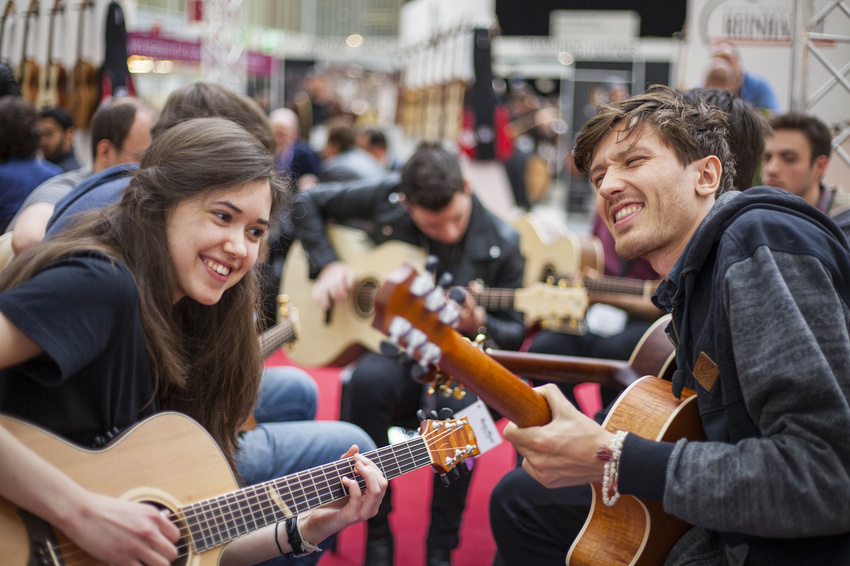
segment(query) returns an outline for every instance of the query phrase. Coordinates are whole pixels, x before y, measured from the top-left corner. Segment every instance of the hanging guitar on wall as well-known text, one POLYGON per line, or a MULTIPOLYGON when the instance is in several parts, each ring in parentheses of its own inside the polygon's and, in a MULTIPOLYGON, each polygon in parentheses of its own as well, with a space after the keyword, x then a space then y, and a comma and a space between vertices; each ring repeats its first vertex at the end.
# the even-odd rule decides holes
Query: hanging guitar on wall
POLYGON ((15 72, 3 54, 3 50, 6 24, 14 10, 14 4, 13 0, 8 1, 0 19, 0 96, 7 95, 20 95, 20 90, 15 77, 15 72))
POLYGON ((38 4, 37 0, 31 0, 29 8, 24 15, 24 30, 22 44, 21 61, 16 74, 16 78, 23 98, 34 103, 38 90, 38 85, 39 67, 34 58, 28 56, 28 43, 31 17, 38 15, 38 4))
POLYGON ((128 54, 127 49, 127 35, 123 10, 118 2, 113 0, 108 6, 105 33, 106 44, 105 58, 100 70, 100 87, 99 102, 111 97, 117 98, 125 96, 135 96, 136 93, 132 78, 127 65, 128 54))
POLYGON ((57 14, 65 10, 61 0, 55 0, 54 5, 49 17, 49 28, 47 54, 47 64, 44 70, 40 73, 38 94, 36 98, 36 108, 55 107, 60 106, 64 108, 68 108, 68 95, 67 72, 62 64, 57 61, 53 55, 54 38, 56 31, 55 22, 57 14))
POLYGON ((71 88, 69 94, 69 109, 74 119, 75 125, 79 128, 87 128, 97 105, 97 71, 93 64, 83 56, 83 41, 86 15, 86 11, 93 6, 93 0, 83 0, 80 6, 80 10, 77 33, 76 58, 71 75, 71 88))

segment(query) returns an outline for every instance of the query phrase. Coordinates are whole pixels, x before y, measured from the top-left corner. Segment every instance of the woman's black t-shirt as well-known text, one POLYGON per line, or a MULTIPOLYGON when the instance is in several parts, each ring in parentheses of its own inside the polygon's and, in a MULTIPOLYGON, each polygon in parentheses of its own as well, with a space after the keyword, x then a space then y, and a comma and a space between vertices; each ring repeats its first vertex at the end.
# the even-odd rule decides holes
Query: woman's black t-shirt
POLYGON ((157 410, 152 377, 138 307, 138 292, 133 276, 124 264, 99 253, 83 253, 54 262, 30 280, 0 295, 0 311, 17 327, 44 350, 44 355, 0 371, 0 411, 37 424, 81 445, 96 446, 157 410))

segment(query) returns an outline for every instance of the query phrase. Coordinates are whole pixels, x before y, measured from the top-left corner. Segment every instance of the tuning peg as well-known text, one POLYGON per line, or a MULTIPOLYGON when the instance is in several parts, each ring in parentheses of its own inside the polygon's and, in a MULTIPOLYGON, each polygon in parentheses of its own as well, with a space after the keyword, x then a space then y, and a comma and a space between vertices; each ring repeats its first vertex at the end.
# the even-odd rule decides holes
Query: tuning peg
POLYGON ((445 474, 441 474, 443 475, 440 475, 440 479, 443 486, 444 487, 449 487, 449 486, 451 482, 450 478, 445 474))
POLYGON ((440 277, 437 283, 437 286, 445 290, 450 286, 453 280, 452 274, 448 272, 444 272, 440 277))
POLYGON ((439 410, 439 416, 440 420, 450 420, 453 418, 454 414, 453 410, 448 407, 444 407, 439 410))
POLYGON ((459 287, 453 287, 449 293, 449 298, 455 303, 459 305, 464 305, 466 298, 466 292, 463 288, 459 287))
POLYGON ((395 316, 390 324, 387 332, 389 341, 394 344, 399 344, 402 337, 410 331, 413 327, 409 321, 400 316, 395 316))
POLYGON ((438 320, 442 323, 449 326, 454 327, 458 324, 460 317, 460 313, 456 304, 450 303, 446 303, 444 307, 439 311, 438 320))
POLYGON ((460 462, 455 469, 459 470, 463 475, 465 475, 469 474, 471 470, 470 469, 468 465, 468 460, 463 460, 465 461, 460 462))
POLYGON ((426 274, 419 274, 411 281, 410 288, 410 292, 413 296, 420 297, 424 296, 433 290, 435 286, 430 277, 426 274))
POLYGON ((460 478, 461 474, 460 470, 456 467, 451 469, 449 473, 451 477, 452 480, 456 480, 460 478))
POLYGON ((431 419, 436 420, 440 420, 438 414, 436 410, 430 410, 429 413, 431 419))
POLYGON ((425 271, 431 274, 432 276, 435 275, 437 267, 439 263, 438 257, 434 255, 430 255, 426 258, 425 265, 425 271))
POLYGON ((442 351, 439 346, 429 341, 422 345, 419 351, 419 356, 420 364, 427 367, 439 365, 437 364, 441 361, 442 351))
POLYGON ((427 420, 427 416, 424 410, 420 409, 419 408, 416 412, 416 416, 419 421, 423 421, 427 420))
POLYGON ((419 363, 415 363, 411 365, 409 372, 412 379, 417 382, 421 384, 425 383, 430 372, 429 368, 419 363))
POLYGON ((451 397, 453 392, 453 388, 449 385, 445 383, 441 385, 440 384, 439 391, 440 393, 443 398, 447 398, 451 397))
POLYGON ((404 351, 396 344, 387 340, 381 341, 379 346, 380 350, 384 355, 392 357, 397 356, 404 351))

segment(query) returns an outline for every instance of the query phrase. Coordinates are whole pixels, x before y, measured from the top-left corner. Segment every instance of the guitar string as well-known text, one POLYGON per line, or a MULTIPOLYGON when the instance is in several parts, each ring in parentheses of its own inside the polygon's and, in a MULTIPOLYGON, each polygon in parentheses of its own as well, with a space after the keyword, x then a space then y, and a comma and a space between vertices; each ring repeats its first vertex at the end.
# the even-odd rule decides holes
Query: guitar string
MULTIPOLYGON (((316 506, 310 502, 318 496, 321 505, 321 493, 325 493, 328 489, 339 488, 340 484, 340 471, 345 472, 357 480, 361 487, 365 487, 365 480, 354 474, 351 460, 342 460, 299 473, 244 489, 243 493, 251 495, 242 499, 266 495, 265 488, 273 484, 290 489, 290 497, 297 507, 299 500, 307 503, 309 508, 316 506), (311 489, 304 489, 302 479, 312 477, 317 477, 320 470, 324 478, 324 482, 312 482, 311 489), (336 477, 331 477, 334 481, 332 486, 326 475, 329 470, 336 473, 336 477), (292 490, 296 480, 301 486, 300 490, 292 490)), ((411 442, 400 445, 387 446, 375 451, 368 453, 383 470, 390 470, 386 463, 391 459, 395 460, 400 449, 405 448, 410 452, 410 456, 402 461, 409 467, 400 467, 403 473, 419 467, 413 462, 415 454, 409 449, 412 444, 418 444, 417 449, 420 457, 426 457, 429 452, 424 442, 431 439, 420 437, 423 442, 411 442)), ((233 497, 220 496, 206 501, 211 507, 206 511, 199 502, 184 508, 184 516, 188 518, 205 517, 209 512, 232 513, 232 510, 224 510, 224 506, 228 507, 234 503, 233 497), (191 507, 200 512, 185 514, 185 508, 191 507), (213 510, 213 504, 219 506, 213 510)), ((270 509, 273 517, 279 507, 272 501, 266 507, 265 500, 259 509, 264 513, 270 509)), ((269 518, 263 514, 264 519, 269 518)), ((446 431, 448 435, 452 431, 446 431)))
MULTIPOLYGON (((177 546, 179 556, 184 556, 192 543, 191 538, 192 532, 187 523, 190 518, 206 517, 208 513, 218 513, 213 517, 216 521, 213 526, 233 524, 234 512, 229 506, 233 503, 232 496, 252 492, 254 496, 265 492, 265 488, 277 484, 289 484, 294 476, 317 476, 320 470, 324 479, 325 490, 341 486, 342 475, 356 478, 359 486, 363 481, 362 490, 365 486, 365 479, 353 473, 353 458, 349 458, 323 465, 248 487, 223 495, 190 504, 180 508, 179 511, 201 506, 205 503, 211 505, 209 510, 198 513, 184 514, 182 519, 173 512, 169 518, 177 524, 180 532, 181 539, 187 541, 177 546), (332 486, 326 472, 331 469, 337 473, 336 480, 332 486), (227 501, 228 511, 221 505, 222 501, 227 501), (231 521, 225 521, 227 513, 232 516, 231 521), (213 510, 212 503, 217 503, 218 507, 213 510), (340 474, 346 470, 348 474, 340 474)), ((441 428, 439 432, 417 437, 408 442, 383 447, 365 454, 383 470, 388 460, 392 460, 398 464, 398 460, 395 453, 404 448, 409 452, 409 456, 401 460, 406 466, 398 466, 400 472, 397 477, 426 465, 416 466, 416 456, 423 457, 431 452, 428 445, 443 440, 455 432, 441 428), (414 449, 411 445, 418 445, 414 449), (423 442, 414 442, 419 439, 423 442), (385 454, 391 454, 388 458, 385 454)), ((52 546, 51 550, 56 551, 56 556, 66 565, 72 565, 77 558, 81 558, 80 564, 90 558, 72 542, 52 546)), ((242 536, 283 519, 276 519, 281 509, 268 498, 269 506, 263 505, 250 516, 259 514, 265 525, 257 526, 258 520, 253 520, 255 528, 236 536, 242 536), (270 516, 273 520, 269 521, 270 516)), ((300 498, 310 505, 305 509, 294 514, 299 514, 323 504, 320 496, 318 504, 309 504, 312 498, 322 491, 317 483, 313 482, 314 489, 303 489, 300 498)), ((437 448, 435 453, 448 452, 454 457, 457 449, 451 447, 437 448)), ((231 529, 227 528, 228 539, 223 539, 206 549, 213 548, 238 537, 229 537, 231 529)), ((294 500, 298 499, 290 487, 290 498, 294 500)), ((243 519, 242 507, 236 506, 243 519)), ((240 500, 249 500, 246 496, 240 500)), ((328 503, 337 500, 332 498, 328 503)), ((219 528, 219 539, 222 533, 219 528)))
MULTIPOLYGON (((201 550, 203 551, 218 546, 233 539, 263 527, 257 525, 257 520, 253 520, 255 528, 241 534, 237 534, 236 536, 232 536, 231 529, 227 527, 227 537, 223 539, 221 529, 219 529, 218 538, 221 540, 215 541, 215 535, 212 535, 212 545, 201 550)), ((262 518, 267 521, 265 525, 261 526, 266 526, 282 519, 277 517, 279 508, 275 506, 270 506, 265 508, 260 509, 262 518), (270 507, 271 513, 266 513, 270 507), (272 521, 268 521, 270 515, 272 521)), ((223 523, 217 523, 213 526, 220 526, 221 524, 228 525, 232 525, 235 518, 232 508, 225 510, 220 504, 217 510, 219 513, 215 520, 222 519, 227 519, 227 514, 231 514, 231 520, 223 523)), ((62 558, 65 564, 71 564, 68 558, 73 558, 77 554, 82 554, 82 551, 77 548, 74 552, 62 553, 62 558)), ((178 545, 178 549, 180 552, 180 556, 184 556, 183 552, 187 550, 191 542, 187 540, 186 544, 178 545)), ((408 468, 403 468, 400 475, 424 466, 425 464, 421 466, 413 465, 408 468)), ((185 532, 188 528, 185 529, 181 527, 181 537, 187 537, 191 535, 191 532, 185 532)), ((72 546, 74 545, 60 545, 53 547, 57 550, 62 550, 63 547, 72 546)), ((202 542, 210 543, 210 537, 205 537, 202 542)), ((210 501, 223 499, 219 497, 208 501, 210 501)), ((308 507, 305 511, 314 507, 316 505, 308 507)), ((352 471, 354 470, 350 465, 348 469, 352 471)), ((241 508, 237 507, 237 511, 241 512, 241 508)), ((381 463, 383 461, 379 459, 377 463, 381 463)), ((327 465, 326 467, 335 467, 332 465, 327 465)), ((321 505, 321 497, 319 500, 319 505, 321 505)), ((357 480, 362 480, 359 475, 357 480)), ((276 480, 272 480, 272 482, 266 482, 268 483, 272 483, 276 480)), ((364 484, 360 487, 365 487, 365 481, 364 484)), ((339 464, 342 462, 337 462, 334 464, 339 464)), ((250 486, 255 488, 260 486, 250 486)), ((297 514, 303 512, 299 510, 297 514)), ((339 475, 336 479, 340 479, 339 475)), ((243 520, 244 518, 244 514, 242 514, 243 520)), ((172 519, 175 519, 172 514, 172 519)), ((330 501, 336 500, 334 498, 330 501)), ((360 481, 357 482, 360 484, 360 481)), ((186 507, 193 506, 191 505, 186 507)))

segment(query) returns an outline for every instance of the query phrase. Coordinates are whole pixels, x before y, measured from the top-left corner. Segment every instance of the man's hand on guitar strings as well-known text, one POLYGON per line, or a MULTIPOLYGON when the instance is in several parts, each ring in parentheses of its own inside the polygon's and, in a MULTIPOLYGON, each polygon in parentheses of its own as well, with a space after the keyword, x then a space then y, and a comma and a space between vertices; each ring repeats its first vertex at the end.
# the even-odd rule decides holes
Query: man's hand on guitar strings
POLYGON ((319 304, 325 310, 329 309, 332 303, 336 304, 345 300, 353 286, 354 282, 354 273, 351 267, 343 261, 336 261, 326 265, 321 271, 315 282, 312 292, 312 297, 315 303, 319 304))
POLYGON ((510 422, 504 430, 504 436, 524 457, 523 468, 540 483, 549 488, 563 487, 601 481, 603 477, 604 463, 594 457, 599 446, 608 445, 613 435, 581 412, 569 402, 555 385, 548 384, 535 388, 546 400, 552 412, 552 421, 544 426, 521 428, 510 422))

